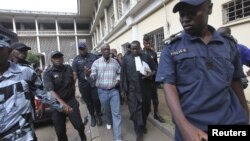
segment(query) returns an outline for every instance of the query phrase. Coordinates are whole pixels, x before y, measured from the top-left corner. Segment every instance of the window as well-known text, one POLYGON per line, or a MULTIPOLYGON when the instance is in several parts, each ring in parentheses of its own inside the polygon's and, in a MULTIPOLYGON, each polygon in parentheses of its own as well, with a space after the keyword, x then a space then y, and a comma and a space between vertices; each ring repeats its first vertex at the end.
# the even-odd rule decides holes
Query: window
POLYGON ((149 33, 146 34, 151 37, 152 46, 153 46, 156 52, 161 52, 163 48, 164 42, 163 43, 164 35, 164 28, 162 27, 160 28, 155 30, 149 33))
POLYGON ((224 4, 223 5, 223 22, 224 24, 228 23, 232 21, 236 21, 250 16, 250 0, 232 0, 224 4))

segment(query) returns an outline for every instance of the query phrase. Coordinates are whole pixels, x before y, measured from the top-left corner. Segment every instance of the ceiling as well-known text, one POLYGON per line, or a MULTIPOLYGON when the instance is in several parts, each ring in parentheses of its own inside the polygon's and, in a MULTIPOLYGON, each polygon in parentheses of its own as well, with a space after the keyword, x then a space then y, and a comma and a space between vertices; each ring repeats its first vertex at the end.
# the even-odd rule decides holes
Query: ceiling
POLYGON ((95 8, 94 9, 95 5, 95 2, 96 4, 97 0, 79 0, 80 2, 79 8, 80 14, 79 16, 80 18, 92 20, 92 18, 93 12, 95 8))

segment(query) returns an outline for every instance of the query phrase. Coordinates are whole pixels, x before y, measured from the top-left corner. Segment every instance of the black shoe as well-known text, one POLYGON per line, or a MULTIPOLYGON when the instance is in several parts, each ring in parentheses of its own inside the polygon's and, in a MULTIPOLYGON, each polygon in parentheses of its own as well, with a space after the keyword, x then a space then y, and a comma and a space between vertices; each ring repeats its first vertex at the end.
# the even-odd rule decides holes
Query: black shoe
POLYGON ((94 127, 96 126, 96 120, 94 116, 91 116, 91 126, 94 127))
POLYGON ((100 126, 102 125, 102 121, 101 116, 97 116, 96 119, 97 125, 100 126))
POLYGON ((154 118, 160 122, 163 123, 165 123, 165 120, 158 112, 154 114, 154 118))
POLYGON ((143 129, 143 133, 146 134, 147 134, 147 128, 145 126, 143 129))
POLYGON ((87 139, 85 134, 84 132, 82 136, 81 134, 81 141, 87 141, 87 139))
POLYGON ((143 135, 137 135, 136 140, 137 141, 143 141, 143 135))

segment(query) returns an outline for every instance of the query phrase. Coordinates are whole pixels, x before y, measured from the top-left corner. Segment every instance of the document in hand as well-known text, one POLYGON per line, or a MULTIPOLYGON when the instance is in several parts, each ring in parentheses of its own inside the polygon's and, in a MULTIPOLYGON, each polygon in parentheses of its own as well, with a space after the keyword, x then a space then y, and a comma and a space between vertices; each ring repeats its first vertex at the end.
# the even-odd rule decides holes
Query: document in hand
POLYGON ((148 72, 151 72, 151 69, 150 69, 148 64, 146 62, 142 61, 142 66, 140 70, 140 73, 144 75, 147 75, 148 72))
POLYGON ((135 57, 136 71, 138 71, 143 75, 147 75, 148 72, 151 72, 151 70, 149 66, 146 62, 142 61, 141 60, 139 56, 137 57, 135 57))

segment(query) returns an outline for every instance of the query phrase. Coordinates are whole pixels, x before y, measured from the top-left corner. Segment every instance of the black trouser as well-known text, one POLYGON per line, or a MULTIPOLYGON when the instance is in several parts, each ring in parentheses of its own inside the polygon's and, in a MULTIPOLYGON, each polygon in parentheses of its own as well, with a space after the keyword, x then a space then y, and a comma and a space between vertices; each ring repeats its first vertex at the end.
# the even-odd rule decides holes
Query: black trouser
POLYGON ((68 139, 66 133, 66 117, 69 117, 69 119, 73 126, 78 132, 81 139, 83 140, 85 135, 84 130, 85 128, 80 114, 79 105, 78 101, 74 98, 71 99, 71 100, 66 103, 73 108, 73 112, 68 115, 65 115, 63 112, 53 111, 52 115, 52 119, 55 129, 58 140, 59 141, 68 141, 68 139))
POLYGON ((151 92, 151 98, 153 105, 154 109, 154 113, 158 112, 158 107, 159 103, 157 91, 157 84, 153 83, 152 83, 151 87, 152 85, 151 92))
POLYGON ((135 132, 137 137, 142 136, 143 135, 143 131, 145 127, 145 125, 139 125, 134 121, 133 120, 134 126, 134 130, 135 132))
POLYGON ((86 85, 88 86, 82 87, 80 85, 79 89, 80 93, 81 93, 82 97, 86 104, 89 112, 91 116, 94 116, 96 112, 96 115, 100 115, 101 113, 101 106, 97 91, 97 88, 95 87, 92 88, 90 85, 86 85))

